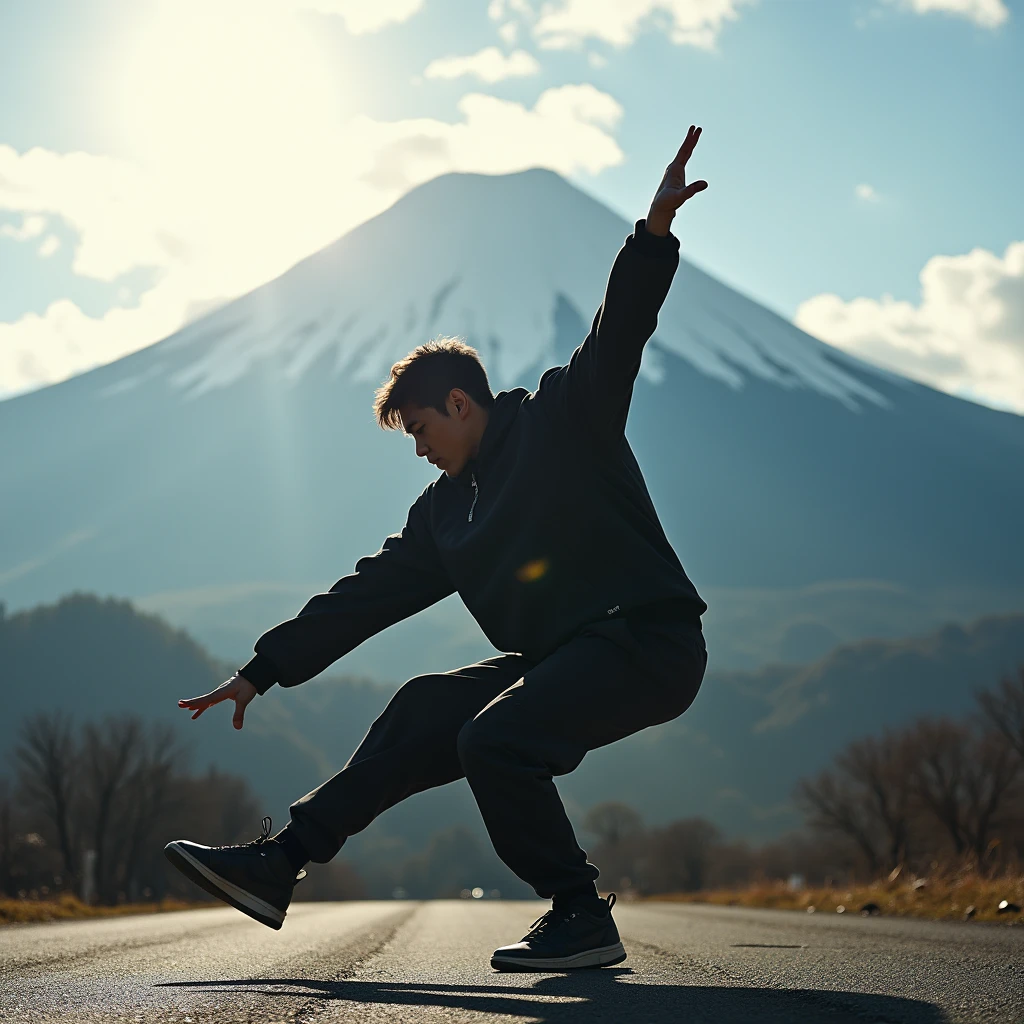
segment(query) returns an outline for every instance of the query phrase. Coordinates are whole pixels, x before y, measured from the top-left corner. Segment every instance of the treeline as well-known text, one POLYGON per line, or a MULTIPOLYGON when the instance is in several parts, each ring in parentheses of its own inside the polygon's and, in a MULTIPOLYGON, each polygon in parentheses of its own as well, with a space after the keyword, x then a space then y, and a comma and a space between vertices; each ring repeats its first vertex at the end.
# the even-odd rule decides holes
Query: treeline
MULTIPOLYGON (((1024 866, 1024 666, 991 690, 977 691, 975 712, 960 719, 931 716, 848 743, 823 770, 799 780, 793 798, 805 815, 805 828, 760 845, 725 837, 713 822, 695 816, 651 827, 627 804, 607 801, 591 808, 581 823, 581 840, 602 872, 601 889, 653 894, 737 887, 799 875, 809 886, 868 881, 894 871, 921 874, 966 867, 990 876, 1024 866)), ((205 895, 168 865, 161 851, 167 841, 183 837, 211 845, 250 841, 262 811, 245 777, 210 770, 196 775, 169 727, 128 715, 77 724, 68 714, 48 711, 23 721, 8 780, 0 778, 0 890, 11 897, 72 891, 102 904, 176 897, 201 900, 205 895)), ((296 896, 302 900, 402 896, 417 898, 456 896, 477 887, 490 895, 527 896, 528 888, 508 872, 485 843, 461 826, 440 830, 413 855, 390 857, 383 850, 358 872, 341 857, 326 866, 313 865, 296 896)))
POLYGON ((601 886, 647 894, 733 888, 800 875, 805 884, 822 885, 874 880, 884 874, 971 870, 987 875, 1024 870, 1024 666, 1015 678, 1004 678, 995 689, 976 692, 977 712, 959 721, 948 717, 921 717, 907 726, 851 742, 835 756, 830 766, 796 784, 794 799, 805 814, 806 827, 761 845, 725 839, 715 824, 703 818, 688 818, 648 828, 634 809, 618 801, 593 806, 582 824, 595 841, 588 853, 602 868, 601 886))
MULTIPOLYGON (((43 897, 70 890, 87 901, 110 905, 175 897, 194 901, 208 897, 169 865, 161 850, 171 839, 190 838, 209 846, 253 840, 255 823, 261 819, 260 807, 246 779, 211 768, 199 775, 188 768, 188 751, 177 743, 170 726, 146 723, 136 715, 109 716, 94 722, 77 723, 61 711, 34 714, 22 724, 12 759, 13 779, 0 778, 0 890, 9 897, 43 897)), ((305 898, 344 898, 363 894, 360 879, 341 861, 311 880, 305 898)))
POLYGON ((911 724, 849 743, 836 757, 830 767, 799 783, 795 795, 811 827, 840 841, 853 871, 872 878, 901 866, 919 872, 940 867, 967 866, 984 873, 1020 869, 1024 862, 1024 667, 1020 667, 1016 678, 1004 677, 994 689, 976 691, 976 712, 959 720, 946 716, 922 716, 911 724))
POLYGON ((367 897, 377 899, 398 897, 411 899, 458 898, 478 888, 490 898, 496 897, 520 899, 535 897, 533 889, 515 875, 496 855, 481 823, 476 829, 459 824, 441 826, 410 851, 407 841, 392 837, 381 836, 371 851, 362 852, 357 862, 358 873, 365 882, 367 897))

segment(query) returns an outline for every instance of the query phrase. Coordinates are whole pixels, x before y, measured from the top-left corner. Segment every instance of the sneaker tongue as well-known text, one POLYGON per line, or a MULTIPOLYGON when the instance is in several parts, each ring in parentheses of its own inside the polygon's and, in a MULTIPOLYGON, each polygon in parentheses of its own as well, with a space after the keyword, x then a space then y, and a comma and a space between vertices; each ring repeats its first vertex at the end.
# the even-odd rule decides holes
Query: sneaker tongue
POLYGON ((594 916, 604 916, 608 910, 608 905, 604 899, 596 895, 574 896, 564 900, 553 899, 553 906, 560 911, 582 910, 594 916))

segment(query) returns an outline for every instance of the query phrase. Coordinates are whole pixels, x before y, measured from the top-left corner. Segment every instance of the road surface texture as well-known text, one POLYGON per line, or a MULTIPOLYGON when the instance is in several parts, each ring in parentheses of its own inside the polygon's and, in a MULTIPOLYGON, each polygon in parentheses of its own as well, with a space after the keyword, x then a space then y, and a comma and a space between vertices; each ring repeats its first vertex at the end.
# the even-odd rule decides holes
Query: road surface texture
POLYGON ((233 1022, 389 1022, 462 1022, 672 1024, 823 1021, 832 1024, 970 1021, 1024 1022, 1024 928, 658 903, 620 903, 614 911, 629 958, 617 967, 558 974, 500 973, 489 968, 489 955, 496 946, 519 939, 547 905, 536 901, 455 900, 293 904, 282 930, 272 931, 230 908, 0 928, 0 1020, 28 1021, 233 1022))

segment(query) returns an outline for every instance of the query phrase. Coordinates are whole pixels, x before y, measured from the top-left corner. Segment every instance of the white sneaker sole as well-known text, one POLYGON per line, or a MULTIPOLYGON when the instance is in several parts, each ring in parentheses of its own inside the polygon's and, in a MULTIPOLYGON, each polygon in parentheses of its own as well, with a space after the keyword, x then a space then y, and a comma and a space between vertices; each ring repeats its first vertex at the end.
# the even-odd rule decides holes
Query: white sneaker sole
POLYGON ((627 955, 621 942, 612 945, 584 951, 570 956, 557 958, 522 958, 509 955, 493 956, 490 965, 499 970, 526 970, 545 971, 606 966, 617 964, 625 960, 627 955))
POLYGON ((193 881, 207 891, 271 928, 280 929, 285 917, 285 913, 222 877, 194 857, 175 841, 167 844, 165 853, 174 865, 193 881))

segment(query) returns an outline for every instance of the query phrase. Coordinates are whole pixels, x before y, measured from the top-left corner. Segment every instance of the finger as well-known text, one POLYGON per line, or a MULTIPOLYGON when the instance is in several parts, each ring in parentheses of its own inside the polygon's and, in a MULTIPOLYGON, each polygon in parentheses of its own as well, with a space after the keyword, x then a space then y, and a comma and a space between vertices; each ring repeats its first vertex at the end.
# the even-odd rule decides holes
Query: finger
POLYGON ((708 183, 702 179, 686 187, 682 195, 682 204, 695 195, 704 190, 708 187, 708 183))
POLYGON ((243 725, 245 705, 242 701, 236 701, 235 709, 232 721, 233 726, 237 730, 242 729, 243 725))
POLYGON ((691 125, 686 137, 684 141, 681 145, 671 165, 681 165, 684 167, 692 153, 700 136, 701 128, 691 125))
POLYGON ((227 694, 220 691, 213 691, 198 697, 178 701, 179 707, 194 709, 201 704, 206 708, 227 698, 227 694))
POLYGON ((674 159, 677 160, 684 154, 688 145, 690 144, 691 138, 694 132, 694 126, 691 125, 684 140, 680 146, 674 159))
POLYGON ((688 154, 691 147, 694 134, 694 126, 691 126, 684 140, 677 151, 672 163, 676 163, 681 161, 685 162, 685 159, 688 154))

